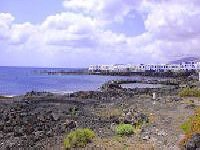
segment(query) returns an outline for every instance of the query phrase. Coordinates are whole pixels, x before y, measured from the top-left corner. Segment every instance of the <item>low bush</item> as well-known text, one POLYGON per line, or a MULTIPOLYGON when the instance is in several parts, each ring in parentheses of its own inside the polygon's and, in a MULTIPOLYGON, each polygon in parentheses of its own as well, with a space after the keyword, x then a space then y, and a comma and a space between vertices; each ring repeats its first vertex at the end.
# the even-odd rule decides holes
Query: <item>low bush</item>
POLYGON ((193 116, 189 117, 189 118, 186 122, 181 125, 181 129, 184 131, 185 135, 185 140, 184 138, 181 142, 181 145, 185 145, 188 140, 189 139, 196 133, 200 133, 200 108, 198 108, 195 110, 195 114, 193 116))
POLYGON ((200 97, 200 89, 196 88, 185 88, 179 92, 179 96, 184 97, 200 97))
POLYGON ((76 116, 78 111, 78 108, 74 107, 70 107, 69 109, 69 113, 73 116, 76 116))
POLYGON ((117 134, 122 136, 126 135, 130 135, 134 133, 134 127, 130 124, 120 124, 118 125, 117 125, 116 129, 115 129, 117 134))
POLYGON ((88 144, 95 136, 95 133, 91 130, 87 128, 83 128, 85 129, 78 129, 74 131, 71 131, 67 136, 64 141, 65 150, 66 149, 81 147, 85 147, 87 143, 88 144))

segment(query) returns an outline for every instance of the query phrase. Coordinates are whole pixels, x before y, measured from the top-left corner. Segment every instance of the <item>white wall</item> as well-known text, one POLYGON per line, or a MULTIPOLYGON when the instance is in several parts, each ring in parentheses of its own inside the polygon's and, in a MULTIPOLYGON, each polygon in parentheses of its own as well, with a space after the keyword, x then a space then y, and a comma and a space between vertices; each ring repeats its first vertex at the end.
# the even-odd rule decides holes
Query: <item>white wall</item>
POLYGON ((178 65, 179 64, 149 64, 145 65, 143 64, 135 65, 131 64, 123 65, 93 65, 89 66, 89 70, 91 71, 98 70, 106 71, 121 72, 129 70, 129 71, 136 72, 142 72, 146 70, 152 70, 159 71, 161 70, 166 71, 170 70, 173 71, 188 70, 200 70, 200 62, 195 63, 197 64, 187 63, 182 63, 178 65))

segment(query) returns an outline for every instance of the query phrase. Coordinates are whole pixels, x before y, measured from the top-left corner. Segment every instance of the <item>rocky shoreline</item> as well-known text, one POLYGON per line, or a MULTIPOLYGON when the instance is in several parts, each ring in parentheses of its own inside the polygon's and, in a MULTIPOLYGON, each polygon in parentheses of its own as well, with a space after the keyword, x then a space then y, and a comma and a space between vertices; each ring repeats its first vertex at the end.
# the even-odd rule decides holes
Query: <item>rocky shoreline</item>
POLYGON ((66 134, 77 128, 91 128, 96 134, 97 138, 95 142, 88 145, 85 149, 109 149, 104 142, 103 144, 101 139, 108 139, 112 141, 115 134, 113 130, 113 127, 120 122, 129 123, 133 125, 137 122, 143 121, 146 122, 138 135, 129 136, 126 142, 133 141, 128 144, 134 147, 134 141, 138 141, 143 145, 151 145, 153 149, 179 149, 177 144, 182 134, 182 133, 179 127, 188 116, 192 114, 195 106, 190 104, 186 103, 184 99, 178 96, 179 90, 183 87, 195 87, 197 82, 194 80, 173 80, 132 81, 128 80, 115 81, 111 81, 102 85, 101 90, 97 91, 76 92, 68 94, 62 95, 45 92, 30 92, 25 95, 17 96, 10 98, 0 97, 0 149, 29 149, 63 149, 63 140, 66 134), (162 84, 173 85, 173 87, 165 88, 158 88, 154 89, 150 88, 132 89, 125 89, 120 86, 122 84, 136 83, 136 82, 152 84, 162 84), (152 92, 156 93, 156 99, 152 99, 152 92))
POLYGON ((153 70, 137 72, 125 71, 112 72, 108 71, 100 71, 92 72, 87 69, 78 69, 80 70, 70 71, 61 70, 59 71, 53 71, 43 70, 39 72, 39 74, 52 75, 92 75, 109 76, 141 76, 158 77, 166 77, 181 78, 185 78, 189 76, 198 76, 198 72, 197 72, 194 70, 183 71, 175 72, 171 71, 167 72, 161 72, 153 71, 153 70))

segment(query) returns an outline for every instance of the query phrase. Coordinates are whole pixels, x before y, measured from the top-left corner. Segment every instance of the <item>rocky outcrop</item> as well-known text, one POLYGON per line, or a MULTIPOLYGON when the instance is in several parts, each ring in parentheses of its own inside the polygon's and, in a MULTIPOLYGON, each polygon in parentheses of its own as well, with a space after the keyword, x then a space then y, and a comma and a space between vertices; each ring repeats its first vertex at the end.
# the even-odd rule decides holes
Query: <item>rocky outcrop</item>
POLYGON ((136 111, 137 110, 130 108, 132 109, 127 109, 123 110, 123 113, 121 117, 119 117, 119 121, 120 123, 131 124, 136 127, 138 125, 142 125, 144 123, 148 123, 149 119, 148 121, 148 118, 144 113, 136 111))
MULTIPOLYGON (((47 144, 55 146, 62 145, 63 139, 66 133, 76 128, 90 128, 95 131, 96 134, 101 137, 111 137, 115 134, 111 126, 121 123, 128 123, 136 126, 141 123, 146 123, 150 122, 149 116, 151 113, 151 125, 142 129, 141 139, 146 141, 158 139, 160 147, 162 147, 167 138, 169 146, 171 142, 166 135, 173 136, 174 132, 170 133, 171 130, 166 125, 173 123, 172 117, 179 113, 177 106, 182 99, 177 96, 178 88, 159 88, 153 89, 149 88, 135 89, 125 89, 120 86, 121 83, 128 83, 131 81, 120 81, 111 81, 103 85, 101 91, 82 91, 71 93, 64 95, 54 94, 46 92, 28 92, 27 95, 14 97, 10 99, 0 101, 0 149, 48 149, 47 144), (152 92, 156 92, 157 98, 152 100, 152 92), (112 113, 107 115, 107 113, 97 114, 105 110, 112 113), (170 117, 166 117, 167 112, 173 113, 170 117), (156 126, 154 120, 160 119, 156 126), (162 111, 163 117, 159 116, 162 111)), ((176 81, 162 81, 163 83, 176 85, 176 81)), ((187 144, 194 146, 194 141, 196 141, 197 137, 187 144)), ((148 81, 148 83, 156 83, 156 81, 148 81)), ((189 111, 190 107, 186 109, 189 111)))
POLYGON ((45 140, 51 137, 58 136, 62 136, 68 131, 76 127, 75 121, 70 119, 69 114, 69 110, 68 112, 67 106, 63 107, 50 104, 39 104, 41 105, 36 104, 16 103, 11 104, 13 105, 3 104, 0 105, 0 131, 1 135, 0 137, 0 141, 4 145, 0 145, 0 149, 11 149, 16 148, 14 149, 27 148, 32 148, 43 140, 45 140))
POLYGON ((194 134, 191 139, 189 139, 186 145, 186 149, 189 150, 196 150, 200 149, 200 133, 196 133, 198 134, 194 134))
POLYGON ((192 71, 176 72, 171 72, 173 71, 165 72, 157 72, 153 71, 149 70, 151 71, 133 72, 128 71, 120 72, 115 72, 103 71, 99 70, 95 72, 88 72, 88 74, 93 75, 104 75, 109 76, 107 75, 112 76, 146 76, 163 77, 170 77, 182 79, 185 79, 190 76, 193 75, 197 76, 196 73, 197 75, 196 71, 192 71))

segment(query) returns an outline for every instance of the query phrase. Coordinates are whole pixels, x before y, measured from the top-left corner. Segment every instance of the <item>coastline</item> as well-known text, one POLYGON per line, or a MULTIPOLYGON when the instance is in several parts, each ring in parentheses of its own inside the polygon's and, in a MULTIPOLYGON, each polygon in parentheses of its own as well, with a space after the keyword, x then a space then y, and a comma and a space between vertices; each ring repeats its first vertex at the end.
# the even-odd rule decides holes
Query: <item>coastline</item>
MULTIPOLYGON (((88 145, 87 149, 91 149, 99 145, 101 149, 105 149, 106 144, 99 144, 103 141, 99 139, 108 139, 114 142, 113 136, 114 138, 113 126, 117 125, 119 121, 134 123, 133 120, 128 119, 128 114, 132 113, 133 116, 141 117, 147 116, 150 123, 144 125, 138 136, 134 135, 126 138, 129 141, 138 141, 144 146, 149 144, 158 149, 172 149, 178 146, 177 143, 182 132, 177 130, 178 126, 185 121, 187 117, 193 113, 194 108, 187 104, 184 99, 178 96, 178 93, 181 88, 180 85, 185 84, 189 87, 193 87, 196 82, 195 80, 187 80, 172 79, 168 80, 153 80, 149 81, 125 80, 109 81, 103 85, 99 91, 79 91, 66 94, 61 94, 46 92, 29 92, 24 95, 13 97, 7 101, 0 101, 0 112, 3 117, 2 122, 0 124, 0 131, 2 134, 0 141, 4 145, 0 145, 0 149, 13 148, 28 148, 33 147, 37 149, 46 149, 51 148, 58 149, 62 149, 63 145, 63 137, 71 131, 77 128, 91 128, 96 134, 97 138, 95 142, 88 145), (172 88, 144 88, 138 89, 124 88, 120 87, 122 83, 137 83, 135 82, 152 83, 161 83, 178 85, 172 88), (156 99, 152 99, 152 93, 156 92, 156 99), (170 126, 174 128, 167 128, 166 123, 170 126), (8 123, 6 118, 10 118, 8 123)), ((128 143, 134 147, 134 144, 128 143)))
MULTIPOLYGON (((176 79, 174 80, 171 78, 167 78, 167 77, 163 79, 156 79, 152 78, 146 79, 139 79, 135 80, 131 79, 123 79, 113 80, 109 80, 105 83, 103 83, 100 87, 97 88, 92 90, 78 90, 78 89, 73 91, 61 90, 50 90, 34 91, 34 90, 22 93, 17 95, 12 95, 14 94, 8 95, 4 94, 0 95, 1 97, 14 98, 12 97, 22 96, 26 95, 26 93, 36 92, 41 93, 50 93, 60 95, 67 95, 79 92, 98 91, 100 91, 102 87, 101 86, 103 86, 106 84, 111 84, 113 83, 123 85, 131 85, 133 84, 144 85, 144 87, 141 86, 140 88, 143 89, 150 89, 152 88, 147 86, 150 85, 158 85, 156 84, 162 85, 157 89, 161 88, 165 88, 161 86, 163 85, 167 86, 168 85, 178 86, 178 85, 180 81, 181 80, 177 81, 176 79)), ((137 89, 137 85, 136 87, 132 88, 133 89, 137 89)))
POLYGON ((14 68, 10 68, 8 69, 4 68, 0 73, 0 82, 1 84, 0 95, 9 96, 16 96, 25 94, 26 92, 35 91, 45 91, 62 93, 66 91, 73 91, 73 92, 77 91, 98 90, 99 87, 104 83, 110 80, 131 79, 131 80, 135 79, 139 80, 154 79, 160 79, 167 78, 165 79, 175 78, 184 80, 186 78, 191 75, 191 77, 193 76, 197 77, 197 75, 189 72, 185 75, 180 74, 180 76, 176 77, 177 76, 176 72, 173 76, 174 77, 169 77, 167 73, 159 73, 159 75, 154 75, 154 73, 150 74, 147 77, 145 74, 141 74, 140 76, 136 74, 134 75, 127 75, 119 72, 118 74, 109 75, 105 74, 102 71, 102 74, 77 75, 68 75, 62 74, 62 72, 81 72, 81 70, 73 69, 70 70, 66 69, 67 70, 61 69, 52 69, 52 70, 56 71, 56 75, 50 75, 43 73, 46 72, 51 71, 51 69, 47 69, 43 68, 38 69, 36 68, 27 68, 23 69, 23 68, 18 69, 14 68), (59 76, 60 71, 61 73, 60 75, 59 76))
POLYGON ((183 71, 177 71, 175 72, 171 71, 165 72, 147 71, 137 71, 139 72, 123 71, 114 72, 106 71, 102 71, 92 72, 85 69, 73 71, 43 71, 39 72, 42 74, 51 75, 64 75, 62 76, 69 75, 89 75, 106 76, 141 76, 158 77, 175 77, 173 78, 182 77, 187 77, 193 75, 194 75, 198 76, 197 71, 193 70, 183 71))

